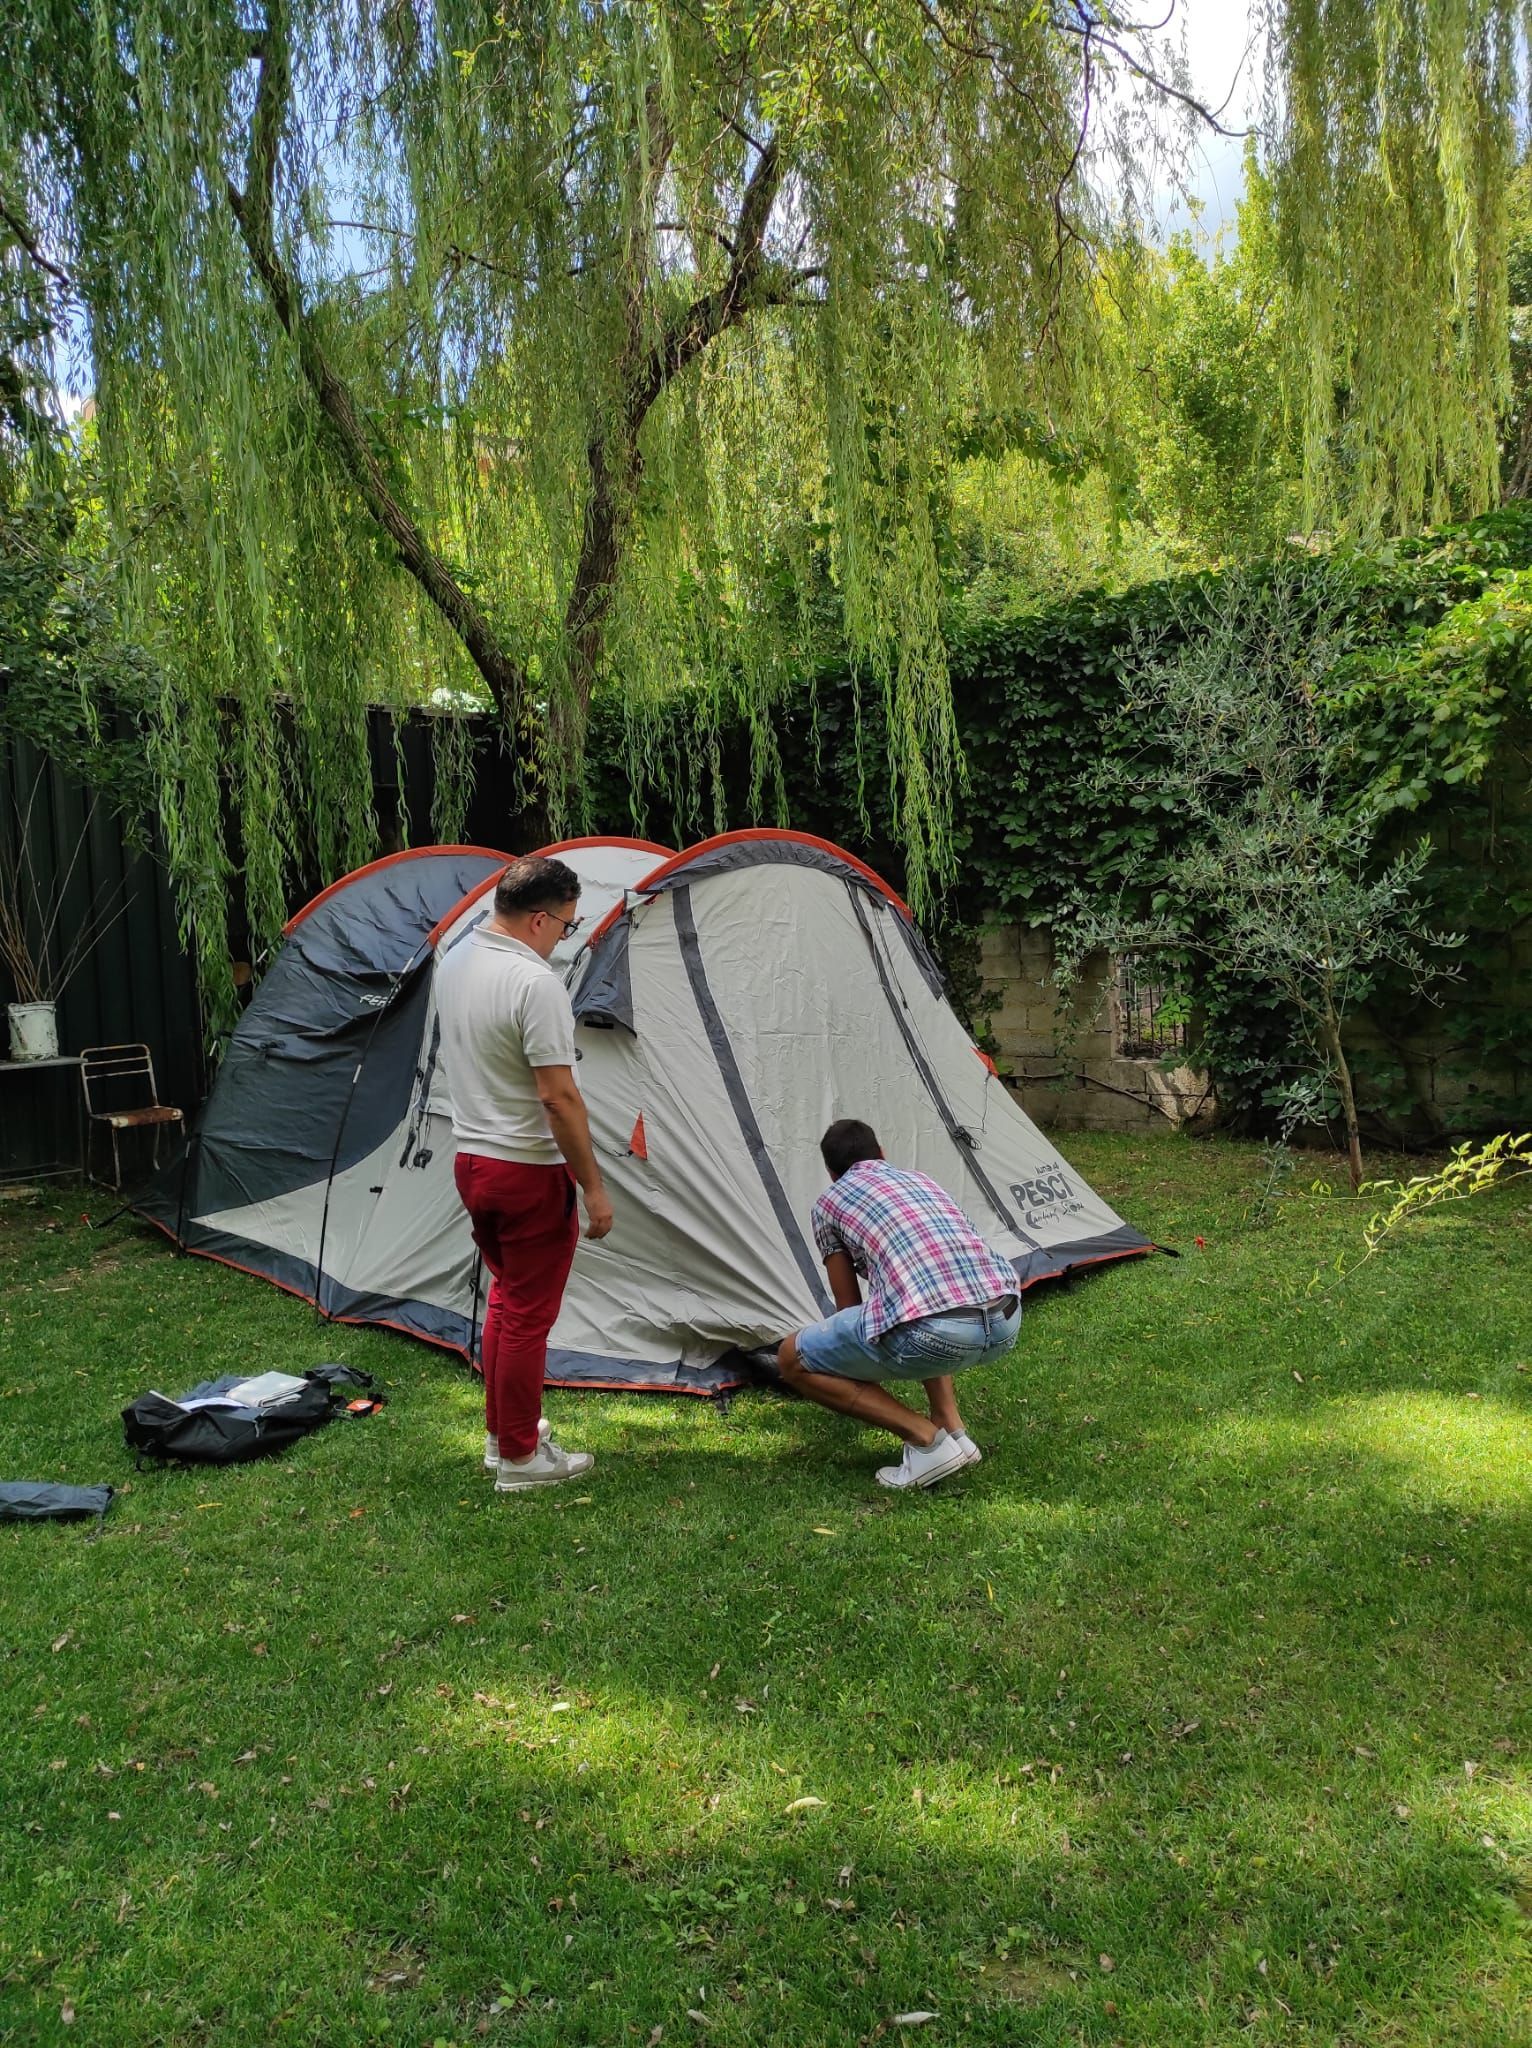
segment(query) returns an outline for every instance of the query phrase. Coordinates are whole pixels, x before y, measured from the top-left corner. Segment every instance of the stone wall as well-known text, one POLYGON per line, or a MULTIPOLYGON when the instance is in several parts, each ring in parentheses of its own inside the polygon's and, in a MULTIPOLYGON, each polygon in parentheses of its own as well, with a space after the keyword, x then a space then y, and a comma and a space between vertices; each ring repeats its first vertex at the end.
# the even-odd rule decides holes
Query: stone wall
POLYGON ((1048 931, 996 925, 984 931, 979 969, 986 989, 999 999, 989 1018, 999 1070, 1025 1110, 1040 1126, 1060 1129, 1165 1130, 1211 1111, 1213 1099, 1205 1076, 1186 1067, 1167 1071, 1161 1059, 1122 1056, 1122 1024, 1106 956, 1093 960, 1069 1012, 1063 1011, 1053 975, 1053 948, 1048 931))

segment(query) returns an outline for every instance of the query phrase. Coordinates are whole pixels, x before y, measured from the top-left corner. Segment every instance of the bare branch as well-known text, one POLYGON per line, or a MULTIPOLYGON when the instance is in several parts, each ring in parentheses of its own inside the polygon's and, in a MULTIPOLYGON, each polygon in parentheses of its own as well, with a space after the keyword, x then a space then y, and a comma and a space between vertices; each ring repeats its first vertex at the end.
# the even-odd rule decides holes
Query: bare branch
POLYGON ((417 239, 411 231, 386 224, 346 219, 330 218, 324 224, 328 229, 351 230, 388 237, 395 239, 412 241, 417 239))
MULTIPOLYGON (((469 266, 531 286, 538 280, 533 272, 516 269, 455 243, 449 243, 443 252, 447 262, 455 267, 469 266)), ((328 228, 358 231, 413 243, 420 239, 413 231, 387 224, 343 219, 328 219, 325 224, 328 228)), ((586 276, 600 263, 609 262, 615 251, 608 250, 583 264, 570 265, 564 274, 570 277, 586 276)), ((381 274, 381 270, 372 270, 358 275, 371 276, 381 274)))
POLYGON ((674 220, 659 220, 654 223, 655 231, 690 235, 697 232, 705 234, 717 243, 733 261, 736 256, 735 242, 720 228, 712 224, 699 224, 695 226, 684 221, 674 220))
POLYGON ((729 116, 725 121, 725 127, 738 136, 751 148, 761 154, 774 145, 770 143, 763 143, 750 133, 736 117, 729 116))
POLYGON ((1079 6, 1076 2, 1077 19, 1055 16, 1052 25, 1061 33, 1087 39, 1093 36, 1098 48, 1111 52, 1134 74, 1158 92, 1183 104, 1218 135, 1241 140, 1257 131, 1250 127, 1231 128, 1224 125, 1213 110, 1194 95, 1175 85, 1147 65, 1122 44, 1103 32, 1104 25, 1079 6))

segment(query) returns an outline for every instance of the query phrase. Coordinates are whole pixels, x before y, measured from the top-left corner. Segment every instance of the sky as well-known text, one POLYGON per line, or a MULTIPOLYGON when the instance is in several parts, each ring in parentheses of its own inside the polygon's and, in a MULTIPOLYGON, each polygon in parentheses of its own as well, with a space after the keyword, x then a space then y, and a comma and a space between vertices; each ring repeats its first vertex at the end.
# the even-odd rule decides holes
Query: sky
MULTIPOLYGON (((1251 49, 1251 0, 1179 0, 1169 32, 1181 35, 1194 89, 1205 104, 1216 110, 1231 94, 1223 125, 1239 129, 1257 118, 1262 76, 1262 51, 1251 49)), ((1214 134, 1204 129, 1193 145, 1189 167, 1191 190, 1202 208, 1201 229, 1210 236, 1233 220, 1242 185, 1243 141, 1214 134)), ((1161 195, 1162 228, 1171 233, 1190 225, 1186 208, 1168 189, 1161 195)))

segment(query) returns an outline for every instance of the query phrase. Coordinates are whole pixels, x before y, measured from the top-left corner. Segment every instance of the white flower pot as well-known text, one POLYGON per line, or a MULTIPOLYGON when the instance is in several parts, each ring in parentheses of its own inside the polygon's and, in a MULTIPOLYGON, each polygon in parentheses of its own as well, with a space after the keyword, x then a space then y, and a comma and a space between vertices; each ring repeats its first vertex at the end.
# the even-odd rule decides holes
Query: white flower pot
POLYGON ((60 1056, 55 1004, 51 1002, 13 1003, 7 1006, 11 1058, 16 1061, 53 1059, 60 1056))

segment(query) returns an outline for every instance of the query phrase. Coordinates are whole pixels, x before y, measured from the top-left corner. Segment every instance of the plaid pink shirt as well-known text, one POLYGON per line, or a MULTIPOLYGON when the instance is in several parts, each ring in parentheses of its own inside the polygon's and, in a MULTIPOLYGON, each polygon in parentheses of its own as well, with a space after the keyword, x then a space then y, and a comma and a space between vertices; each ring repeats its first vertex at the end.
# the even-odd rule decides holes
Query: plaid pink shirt
POLYGON ((1015 1271, 981 1237, 968 1217, 944 1190, 927 1176, 878 1161, 856 1163, 817 1200, 811 1216, 816 1242, 823 1259, 843 1250, 867 1282, 864 1330, 868 1341, 875 1342, 891 1328, 946 1311, 981 1306, 1018 1291, 1015 1271))

